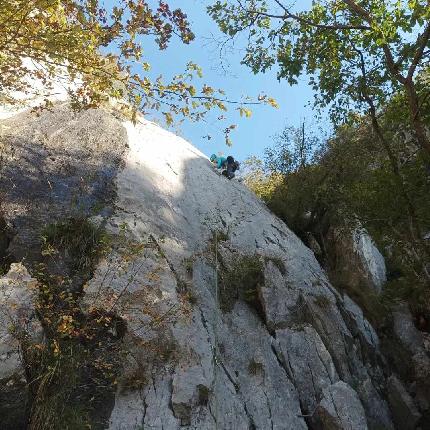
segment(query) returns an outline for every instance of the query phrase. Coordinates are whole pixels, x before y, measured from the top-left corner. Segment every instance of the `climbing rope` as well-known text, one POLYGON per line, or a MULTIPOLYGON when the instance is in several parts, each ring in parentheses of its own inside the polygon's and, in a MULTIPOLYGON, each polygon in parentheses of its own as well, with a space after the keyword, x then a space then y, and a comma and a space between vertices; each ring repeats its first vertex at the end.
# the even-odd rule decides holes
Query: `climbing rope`
POLYGON ((214 410, 215 428, 218 429, 218 403, 217 399, 218 383, 218 337, 219 311, 219 307, 218 286, 218 233, 219 232, 215 231, 215 314, 214 337, 213 355, 214 363, 214 410))

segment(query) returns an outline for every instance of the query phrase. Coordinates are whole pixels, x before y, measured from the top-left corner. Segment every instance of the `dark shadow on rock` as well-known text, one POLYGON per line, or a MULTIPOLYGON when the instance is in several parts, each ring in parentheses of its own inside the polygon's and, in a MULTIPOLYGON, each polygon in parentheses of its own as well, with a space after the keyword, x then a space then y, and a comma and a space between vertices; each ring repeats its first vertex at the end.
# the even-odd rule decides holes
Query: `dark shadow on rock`
MULTIPOLYGON (((100 110, 93 110, 74 113, 65 105, 57 105, 52 112, 45 111, 38 117, 28 111, 0 122, 2 129, 0 179, 1 212, 0 217, 0 268, 6 271, 12 261, 22 261, 32 275, 40 280, 40 266, 53 279, 57 276, 71 280, 68 288, 78 292, 91 273, 81 274, 73 269, 73 258, 66 249, 51 254, 44 252, 43 237, 47 229, 71 219, 86 220, 90 217, 96 217, 95 224, 101 224, 113 213, 116 194, 114 179, 122 166, 123 155, 127 146, 126 133, 120 121, 100 110)), ((29 411, 28 402, 22 395, 22 387, 17 385, 17 395, 2 403, 2 413, 7 416, 9 429, 26 429, 29 411)), ((114 388, 106 391, 104 397, 97 396, 93 401, 97 424, 94 428, 104 428, 114 403, 114 388)), ((98 353, 102 354, 103 348, 112 352, 113 345, 121 340, 109 340, 109 333, 99 337, 98 353)), ((30 387, 34 388, 38 385, 31 376, 27 381, 33 381, 30 387)), ((82 369, 83 375, 89 371, 85 365, 82 369)), ((2 415, 0 427, 7 421, 2 415)), ((0 380, 0 398, 2 389, 0 380)), ((27 382, 19 381, 21 385, 27 382)))
POLYGON ((3 163, 1 167, 0 186, 4 219, 14 224, 15 236, 8 239, 7 248, 4 238, 0 237, 0 253, 13 255, 15 261, 24 261, 32 271, 38 263, 48 264, 51 273, 65 274, 68 263, 64 255, 47 259, 41 253, 43 230, 48 226, 72 218, 84 218, 97 215, 105 218, 112 213, 116 195, 114 181, 117 173, 121 166, 122 156, 126 148, 127 140, 121 122, 99 110, 86 111, 75 113, 69 110, 66 105, 55 106, 55 113, 45 111, 38 117, 28 112, 17 115, 0 123, 5 131, 2 140, 3 163), (97 127, 97 144, 93 142, 92 127, 97 127))

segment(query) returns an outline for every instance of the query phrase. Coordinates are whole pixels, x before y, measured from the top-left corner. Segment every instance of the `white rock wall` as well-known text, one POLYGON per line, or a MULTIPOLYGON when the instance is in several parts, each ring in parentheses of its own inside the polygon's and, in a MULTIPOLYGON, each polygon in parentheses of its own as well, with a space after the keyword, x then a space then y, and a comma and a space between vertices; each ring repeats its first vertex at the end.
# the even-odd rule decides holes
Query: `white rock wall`
MULTIPOLYGON (((16 216, 18 194, 30 188, 22 181, 11 196, 6 216, 15 219, 20 242, 14 239, 15 255, 26 243, 39 245, 33 226, 47 222, 47 203, 51 222, 65 214, 77 179, 82 175, 86 188, 81 192, 89 205, 97 205, 99 199, 110 208, 97 217, 114 239, 113 251, 98 264, 93 278, 86 284, 82 308, 98 307, 121 316, 128 327, 123 341, 124 365, 109 423, 110 430, 172 429, 302 429, 319 424, 329 430, 321 415, 315 412, 320 405, 330 409, 322 400, 334 390, 348 393, 348 397, 338 400, 344 409, 351 409, 349 418, 336 420, 349 429, 361 428, 344 423, 365 423, 371 429, 392 428, 390 412, 384 399, 385 380, 377 335, 355 303, 332 288, 311 251, 242 184, 219 176, 204 155, 186 141, 141 118, 136 126, 118 119, 119 115, 100 110, 70 114, 64 105, 38 118, 26 114, 7 121, 10 137, 21 148, 14 161, 30 160, 33 152, 46 162, 45 175, 53 189, 46 191, 46 180, 32 182, 32 195, 37 195, 42 205, 31 205, 31 194, 25 197, 28 209, 24 215, 16 216), (231 311, 220 310, 220 296, 231 292, 228 286, 216 281, 244 255, 260 257, 265 281, 257 287, 258 309, 241 299, 231 303, 231 311), (74 143, 82 156, 73 162, 74 143), (62 153, 55 158, 50 153, 57 145, 62 153), (103 166, 109 166, 109 174, 104 175, 103 166), (108 184, 116 174, 114 188, 108 184), (86 149, 95 145, 101 152, 86 149), (219 239, 215 247, 214 236, 219 239)), ((30 178, 38 178, 37 166, 29 162, 30 178)))
MULTIPOLYGON (((135 351, 139 342, 149 346, 157 337, 176 346, 173 356, 159 364, 144 359, 138 365, 131 363, 125 373, 144 372, 146 380, 139 389, 119 389, 110 424, 110 430, 147 428, 160 429, 176 429, 180 427, 196 429, 304 429, 319 401, 324 389, 340 379, 351 384, 355 381, 371 380, 374 372, 357 352, 359 341, 342 318, 343 299, 333 290, 310 250, 241 183, 226 180, 215 173, 206 157, 184 140, 143 119, 136 127, 129 123, 124 123, 128 136, 129 152, 116 182, 118 197, 115 214, 108 222, 108 229, 115 233, 121 225, 126 225, 128 238, 152 244, 119 270, 108 269, 111 264, 121 264, 121 255, 101 264, 87 291, 87 300, 103 301, 115 295, 121 295, 116 307, 129 326, 128 348, 135 351), (211 239, 215 231, 223 231, 229 239, 218 243, 218 257, 227 268, 238 255, 258 254, 265 257, 265 284, 259 292, 264 314, 260 316, 244 302, 238 301, 231 312, 223 313, 217 304, 214 248, 211 239), (156 315, 166 315, 172 310, 167 323, 155 324, 156 315), (115 273, 107 287, 101 282, 110 270, 115 273), (308 347, 295 351, 285 347, 291 343, 308 347), (282 263, 286 268, 283 274, 270 258, 282 263), (312 385, 314 392, 311 397, 305 388, 312 385), (192 276, 186 265, 192 264, 192 276)), ((389 411, 381 399, 383 424, 390 428, 389 411)), ((362 314, 352 329, 363 330, 362 314)), ((366 322, 362 340, 368 337, 366 322)), ((376 343, 372 353, 379 354, 376 343)))

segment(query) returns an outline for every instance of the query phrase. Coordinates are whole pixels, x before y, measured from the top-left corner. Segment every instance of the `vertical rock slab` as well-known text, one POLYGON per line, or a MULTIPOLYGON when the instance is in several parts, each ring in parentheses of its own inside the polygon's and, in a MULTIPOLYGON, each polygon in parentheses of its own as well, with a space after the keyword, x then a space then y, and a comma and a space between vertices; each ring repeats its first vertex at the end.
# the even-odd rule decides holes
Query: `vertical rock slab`
POLYGON ((403 381, 414 382, 414 394, 421 411, 425 416, 430 417, 430 356, 425 346, 423 334, 415 327, 412 316, 406 304, 399 304, 392 314, 392 325, 393 335, 389 338, 384 340, 384 350, 389 359, 392 363, 394 368, 403 381))
POLYGON ((382 286, 386 280, 386 267, 384 258, 365 229, 359 227, 353 231, 335 228, 330 228, 327 239, 329 245, 329 252, 331 277, 341 283, 348 285, 353 288, 366 288, 378 294, 382 291, 382 286))
POLYGON ((323 397, 314 414, 315 418, 320 423, 322 430, 368 430, 364 409, 357 394, 349 385, 342 381, 340 381, 323 390, 323 397))
POLYGON ((421 415, 417 409, 412 398, 407 392, 403 385, 396 376, 392 375, 388 380, 387 389, 388 387, 388 398, 393 414, 393 418, 397 428, 404 430, 414 430, 421 417, 421 415))
POLYGON ((352 235, 354 245, 354 249, 360 260, 361 265, 366 276, 371 285, 373 286, 376 292, 380 293, 383 285, 386 281, 386 267, 384 258, 376 246, 374 242, 366 230, 362 228, 357 228, 352 235))
POLYGON ((290 374, 293 382, 299 394, 301 402, 302 410, 304 414, 312 414, 321 398, 323 390, 339 380, 338 375, 330 355, 320 337, 313 327, 307 325, 302 328, 279 330, 275 333, 278 344, 279 354, 290 374))
POLYGON ((343 297, 343 303, 340 308, 346 322, 353 335, 354 336, 358 337, 361 349, 362 359, 363 359, 372 363, 376 363, 379 355, 380 355, 379 348, 379 339, 376 332, 368 320, 364 317, 363 312, 360 308, 348 295, 344 294, 343 297))
POLYGON ((28 342, 36 343, 42 341, 42 329, 35 311, 35 301, 37 293, 36 282, 29 274, 22 264, 13 263, 8 273, 0 279, 0 414, 1 420, 0 427, 4 430, 14 430, 25 429, 27 424, 28 402, 28 387, 25 372, 25 365, 23 361, 23 353, 28 342))

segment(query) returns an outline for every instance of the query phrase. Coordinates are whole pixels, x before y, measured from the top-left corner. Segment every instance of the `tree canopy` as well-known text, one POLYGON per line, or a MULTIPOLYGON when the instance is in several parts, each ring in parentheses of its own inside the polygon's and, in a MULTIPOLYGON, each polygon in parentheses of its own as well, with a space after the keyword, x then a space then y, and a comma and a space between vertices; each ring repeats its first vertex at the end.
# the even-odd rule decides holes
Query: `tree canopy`
MULTIPOLYGON (((173 36, 177 37, 185 44, 192 42, 194 37, 185 13, 179 9, 172 9, 164 0, 118 0, 113 7, 105 7, 103 1, 95 0, 12 0, 0 3, 0 91, 2 102, 15 103, 19 101, 18 92, 27 96, 44 97, 47 106, 56 81, 62 81, 66 84, 75 107, 95 107, 110 97, 123 101, 131 108, 134 118, 138 111, 158 110, 162 112, 168 125, 177 117, 200 121, 211 109, 226 110, 229 104, 236 105, 240 113, 248 113, 247 104, 268 103, 276 106, 275 100, 261 94, 258 99, 228 100, 222 89, 216 89, 207 84, 197 85, 192 83, 202 76, 202 69, 191 61, 183 72, 179 73, 168 83, 160 76, 154 80, 149 77, 150 64, 145 59, 144 44, 155 43, 161 51, 166 49, 173 36), (43 84, 40 88, 34 85, 35 78, 43 84)), ((228 126, 225 130, 227 141, 234 126, 228 126)))
POLYGON ((401 88, 406 91, 409 108, 410 125, 421 148, 430 155, 430 142, 425 132, 416 89, 415 76, 428 60, 430 52, 430 4, 428 0, 313 0, 312 7, 295 14, 283 0, 217 1, 208 8, 209 13, 228 37, 233 38, 240 33, 246 32, 247 45, 242 62, 251 68, 254 73, 263 72, 275 65, 278 69, 278 79, 287 79, 290 84, 297 84, 298 77, 305 73, 310 76, 310 83, 316 91, 315 104, 319 107, 330 107, 331 118, 337 124, 345 120, 352 110, 364 111, 372 107, 376 110, 380 109, 390 96, 401 88))

